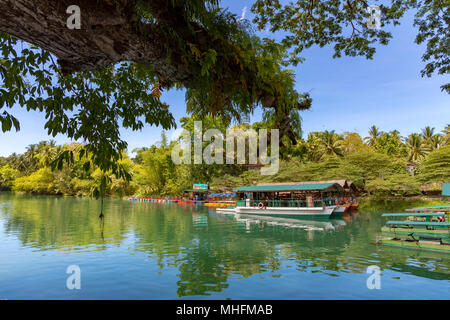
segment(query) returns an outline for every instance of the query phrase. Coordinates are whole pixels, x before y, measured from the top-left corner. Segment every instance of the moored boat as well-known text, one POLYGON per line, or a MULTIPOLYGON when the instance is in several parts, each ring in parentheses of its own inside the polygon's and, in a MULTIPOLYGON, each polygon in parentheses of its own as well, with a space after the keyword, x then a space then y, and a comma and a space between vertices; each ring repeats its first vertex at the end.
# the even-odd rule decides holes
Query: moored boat
POLYGON ((252 195, 245 199, 241 196, 241 200, 236 201, 236 205, 235 212, 241 214, 266 216, 290 218, 294 217, 311 218, 329 218, 333 216, 341 216, 344 211, 337 204, 339 196, 345 190, 337 183, 308 183, 306 182, 297 184, 287 183, 264 185, 241 187, 234 189, 235 192, 242 194, 246 193, 252 195))
MULTIPOLYGON (((406 217, 406 220, 391 220, 386 223, 386 226, 382 227, 379 242, 384 245, 407 248, 436 251, 441 252, 450 253, 450 205, 437 205, 426 207, 418 207, 410 209, 406 209, 406 213, 386 213, 381 216, 395 218, 406 217)), ((443 184, 442 196, 450 196, 450 184, 443 184)))
POLYGON ((214 202, 210 201, 206 203, 205 202, 205 206, 214 207, 220 208, 233 207, 237 204, 236 203, 235 201, 220 201, 214 202))
POLYGON ((407 213, 386 213, 381 216, 395 218, 406 217, 406 220, 389 220, 381 230, 381 244, 385 245, 401 247, 436 251, 450 253, 450 207, 442 207, 426 207, 409 209, 407 213))
POLYGON ((350 205, 348 204, 338 204, 336 210, 335 208, 334 213, 338 213, 342 214, 348 212, 350 208, 350 205))

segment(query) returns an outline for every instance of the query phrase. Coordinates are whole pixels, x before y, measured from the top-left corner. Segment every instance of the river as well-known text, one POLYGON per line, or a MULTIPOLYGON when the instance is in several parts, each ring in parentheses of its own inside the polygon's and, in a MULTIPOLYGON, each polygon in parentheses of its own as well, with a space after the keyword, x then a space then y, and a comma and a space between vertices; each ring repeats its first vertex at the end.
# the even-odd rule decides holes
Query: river
MULTIPOLYGON (((104 221, 99 219, 100 201, 90 199, 20 195, 0 192, 0 299, 292 299, 450 299, 450 254, 384 247, 375 244, 377 233, 387 220, 381 217, 382 208, 366 208, 340 219, 321 221, 303 220, 260 220, 250 217, 219 214, 207 207, 170 204, 134 203, 118 199, 105 199, 104 221), (72 274, 67 272, 69 266, 78 266, 80 289, 68 289, 67 281, 72 274), (379 286, 373 288, 368 270, 380 269, 379 286)), ((408 203, 400 203, 400 207, 407 207, 408 203)), ((386 210, 395 210, 391 204, 386 210)))

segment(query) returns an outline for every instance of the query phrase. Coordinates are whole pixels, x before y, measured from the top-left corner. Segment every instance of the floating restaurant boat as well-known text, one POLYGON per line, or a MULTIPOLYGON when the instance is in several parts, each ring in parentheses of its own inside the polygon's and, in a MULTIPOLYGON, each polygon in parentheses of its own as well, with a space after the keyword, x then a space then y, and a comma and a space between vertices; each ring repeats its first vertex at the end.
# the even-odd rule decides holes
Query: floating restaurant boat
POLYGON ((339 198, 344 194, 344 188, 339 184, 334 182, 322 183, 312 183, 305 182, 296 184, 290 183, 286 183, 240 187, 233 190, 241 194, 251 194, 244 200, 242 195, 240 200, 236 201, 235 212, 241 214, 268 216, 290 218, 329 218, 333 216, 342 216, 344 211, 338 206, 339 198))
POLYGON ((209 189, 209 188, 208 184, 206 184, 194 183, 192 189, 189 189, 183 190, 183 199, 177 203, 181 204, 203 204, 207 202, 207 196, 209 189))
MULTIPOLYGON (((389 220, 381 230, 381 238, 379 242, 384 245, 416 249, 429 250, 450 253, 450 205, 438 205, 427 207, 419 207, 407 209, 405 213, 386 213, 381 216, 386 217, 406 217, 406 220, 389 220)), ((450 195, 450 183, 448 193, 444 190, 443 195, 450 195)))
POLYGON ((282 185, 312 184, 313 183, 319 184, 320 183, 336 183, 340 185, 343 189, 339 194, 339 198, 336 203, 337 207, 333 213, 335 214, 340 213, 345 213, 351 211, 356 211, 358 207, 359 203, 355 196, 355 195, 359 193, 359 189, 353 182, 345 180, 328 180, 324 181, 297 182, 273 183, 261 183, 257 185, 259 186, 282 185))

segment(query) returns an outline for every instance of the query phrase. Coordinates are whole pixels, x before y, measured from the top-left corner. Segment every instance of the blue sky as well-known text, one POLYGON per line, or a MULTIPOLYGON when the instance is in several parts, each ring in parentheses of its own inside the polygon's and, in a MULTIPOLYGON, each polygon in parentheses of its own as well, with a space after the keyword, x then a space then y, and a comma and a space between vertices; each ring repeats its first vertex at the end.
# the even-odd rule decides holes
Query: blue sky
MULTIPOLYGON (((333 47, 315 48, 308 49, 303 55, 307 60, 295 68, 297 90, 301 92, 310 92, 313 102, 311 110, 302 112, 304 136, 311 131, 335 130, 339 133, 346 131, 355 131, 364 136, 367 132, 369 127, 374 124, 386 131, 397 129, 405 136, 428 125, 434 127, 440 132, 450 121, 450 96, 440 90, 440 85, 450 81, 449 76, 434 76, 430 78, 421 78, 420 71, 425 64, 420 60, 425 48, 414 43, 414 39, 417 31, 412 25, 412 15, 403 19, 401 26, 393 28, 393 38, 388 46, 379 46, 373 60, 367 60, 362 57, 332 59, 333 47)), ((38 112, 28 112, 17 106, 10 111, 22 123, 20 132, 0 133, 0 156, 5 156, 14 152, 23 153, 27 145, 52 138, 47 135, 44 129, 45 117, 38 112)), ((149 146, 160 139, 161 128, 148 126, 141 131, 122 130, 122 136, 129 144, 128 150, 143 146, 149 146)), ((184 92, 174 90, 163 94, 162 99, 171 106, 171 110, 177 120, 186 115, 184 92)), ((246 18, 251 18, 250 8, 252 1, 225 1, 222 5, 240 16, 244 6, 248 7, 246 18)), ((53 139, 60 143, 71 142, 65 137, 60 135, 53 139)), ((261 114, 259 109, 252 117, 252 122, 260 119, 261 114)))

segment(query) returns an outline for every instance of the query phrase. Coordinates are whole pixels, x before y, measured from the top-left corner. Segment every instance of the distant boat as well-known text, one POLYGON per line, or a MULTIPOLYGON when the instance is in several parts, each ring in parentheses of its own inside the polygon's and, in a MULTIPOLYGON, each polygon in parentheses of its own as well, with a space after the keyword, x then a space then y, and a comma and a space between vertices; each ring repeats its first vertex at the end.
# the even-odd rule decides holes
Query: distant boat
POLYGON ((227 207, 233 206, 233 208, 236 204, 236 202, 234 201, 217 201, 211 202, 213 201, 207 201, 209 202, 205 203, 205 206, 222 208, 227 207))

